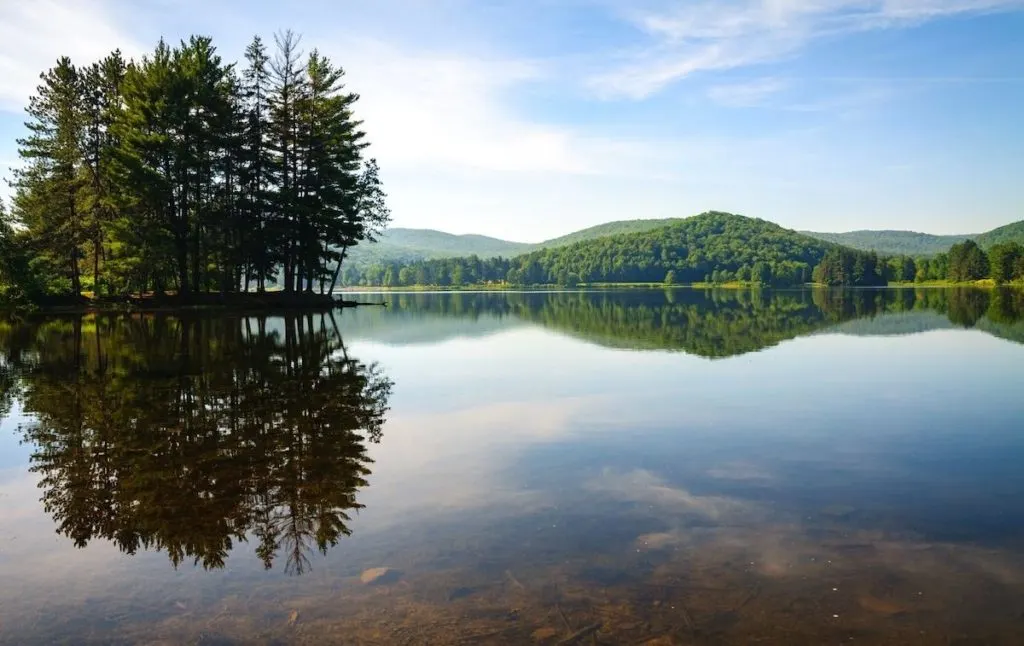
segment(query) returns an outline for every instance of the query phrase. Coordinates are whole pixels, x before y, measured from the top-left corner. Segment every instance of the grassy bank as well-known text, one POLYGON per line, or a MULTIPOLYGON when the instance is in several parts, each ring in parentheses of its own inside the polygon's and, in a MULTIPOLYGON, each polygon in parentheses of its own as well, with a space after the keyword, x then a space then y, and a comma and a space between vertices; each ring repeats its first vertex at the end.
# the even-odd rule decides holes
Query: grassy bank
POLYGON ((934 280, 915 282, 908 281, 896 282, 891 282, 889 285, 893 287, 930 287, 941 288, 964 287, 987 288, 994 288, 998 286, 1005 287, 1024 287, 1024 282, 1005 283, 999 286, 993 279, 984 279, 976 281, 964 281, 934 280))

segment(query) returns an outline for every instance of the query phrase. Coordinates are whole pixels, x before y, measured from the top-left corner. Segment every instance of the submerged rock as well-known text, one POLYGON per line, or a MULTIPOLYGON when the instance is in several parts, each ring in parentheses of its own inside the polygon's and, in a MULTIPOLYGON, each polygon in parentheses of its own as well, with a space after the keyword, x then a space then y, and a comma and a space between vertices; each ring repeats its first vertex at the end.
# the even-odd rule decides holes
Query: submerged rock
POLYGON ((360 577, 361 582, 368 585, 378 585, 392 583, 400 579, 401 573, 393 568, 383 567, 378 567, 365 570, 360 577))

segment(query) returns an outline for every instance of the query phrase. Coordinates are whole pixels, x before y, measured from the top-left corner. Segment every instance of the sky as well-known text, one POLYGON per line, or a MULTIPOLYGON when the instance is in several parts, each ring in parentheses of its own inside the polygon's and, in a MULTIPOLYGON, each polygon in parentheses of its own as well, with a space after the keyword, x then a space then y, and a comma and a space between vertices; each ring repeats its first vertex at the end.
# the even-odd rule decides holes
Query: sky
POLYGON ((151 50, 161 36, 174 43, 193 34, 210 35, 226 60, 237 60, 255 33, 272 42, 274 33, 289 28, 301 34, 305 52, 316 48, 346 69, 347 87, 361 95, 357 108, 386 186, 395 226, 482 234, 531 243, 611 220, 690 216, 710 209, 773 220, 789 228, 814 230, 909 229, 934 233, 978 233, 1024 217, 1024 0, 373 0, 255 0, 0 0, 0 175, 18 163, 15 139, 23 134, 24 108, 41 72, 65 54, 84 66, 116 48, 135 58, 151 50))

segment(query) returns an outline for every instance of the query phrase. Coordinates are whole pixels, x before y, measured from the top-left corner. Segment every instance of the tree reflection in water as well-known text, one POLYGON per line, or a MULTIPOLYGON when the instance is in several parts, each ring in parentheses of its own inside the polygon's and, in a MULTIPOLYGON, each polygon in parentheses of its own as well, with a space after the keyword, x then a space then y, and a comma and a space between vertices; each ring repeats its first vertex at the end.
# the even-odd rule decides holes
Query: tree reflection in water
POLYGON ((350 514, 362 507, 355 499, 371 470, 366 443, 380 441, 392 383, 378 368, 349 356, 330 314, 306 314, 276 318, 92 315, 2 326, 0 333, 4 402, 16 388, 24 411, 33 420, 22 428, 24 440, 34 446, 31 469, 41 475, 42 501, 59 530, 82 548, 95 538, 108 539, 129 555, 142 550, 165 550, 175 567, 189 558, 206 569, 222 568, 236 543, 250 541, 267 569, 283 551, 286 571, 297 575, 309 570, 312 547, 324 553, 349 531, 350 514))

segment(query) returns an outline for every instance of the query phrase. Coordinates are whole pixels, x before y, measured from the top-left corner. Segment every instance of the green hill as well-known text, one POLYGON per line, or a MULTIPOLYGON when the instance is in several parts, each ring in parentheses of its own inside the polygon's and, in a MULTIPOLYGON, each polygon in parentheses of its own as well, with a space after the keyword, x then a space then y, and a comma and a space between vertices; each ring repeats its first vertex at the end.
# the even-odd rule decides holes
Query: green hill
POLYGON ((345 269, 344 285, 386 286, 431 285, 442 287, 484 283, 502 283, 514 285, 572 285, 580 283, 685 283, 742 281, 780 286, 809 283, 814 268, 820 264, 825 268, 819 279, 830 284, 871 285, 885 284, 878 272, 878 257, 788 230, 769 221, 721 212, 709 212, 646 230, 598 237, 560 246, 552 246, 510 258, 446 258, 422 260, 389 267, 374 266, 362 271, 345 269))
POLYGON ((485 258, 502 256, 509 257, 535 249, 535 245, 508 241, 480 235, 458 235, 427 229, 394 228, 386 231, 376 243, 365 243, 352 249, 347 262, 357 266, 365 266, 375 264, 404 263, 433 258, 460 257, 475 255, 485 258))
POLYGON ((983 248, 988 248, 998 243, 1017 242, 1024 244, 1024 220, 983 233, 954 235, 935 235, 910 231, 888 230, 862 230, 843 233, 800 232, 812 237, 864 251, 873 251, 885 255, 930 256, 948 251, 951 246, 972 238, 983 248))
MULTIPOLYGON (((651 230, 603 237, 538 251, 518 260, 527 273, 537 264, 550 282, 564 282, 560 277, 565 274, 584 282, 661 282, 671 270, 677 283, 699 282, 712 275, 724 281, 736 278, 748 280, 756 265, 768 265, 773 277, 781 278, 784 273, 787 284, 810 280, 810 271, 834 245, 784 228, 769 221, 721 212, 708 212, 651 230)), ((546 282, 528 279, 523 282, 546 282)))
POLYGON ((679 221, 683 219, 646 219, 608 222, 538 243, 522 243, 473 234, 457 235, 429 229, 396 228, 387 230, 376 243, 364 244, 352 249, 348 260, 351 264, 362 267, 374 264, 405 263, 429 259, 475 256, 482 258, 511 257, 544 248, 562 246, 606 236, 647 231, 679 221))
POLYGON ((634 233, 640 233, 682 222, 686 218, 669 218, 665 219, 647 219, 614 221, 591 227, 533 245, 535 249, 563 246, 607 236, 634 233))
POLYGON ((825 241, 864 251, 873 251, 885 255, 927 256, 945 252, 953 245, 976 236, 970 235, 937 235, 908 231, 886 230, 860 230, 851 232, 839 233, 813 232, 807 231, 800 233, 825 241))
MULTIPOLYGON (((538 243, 515 242, 481 235, 457 235, 429 229, 396 228, 388 230, 377 243, 362 245, 352 250, 349 260, 351 264, 363 267, 373 264, 406 263, 427 259, 465 257, 475 255, 481 258, 510 257, 543 249, 559 247, 615 235, 642 233, 684 222, 688 218, 668 218, 612 221, 538 243)), ((1024 220, 980 234, 938 235, 910 231, 892 230, 863 230, 839 233, 800 231, 799 234, 830 243, 864 251, 874 251, 883 255, 929 256, 945 252, 954 244, 973 238, 985 249, 1001 242, 1015 241, 1024 243, 1024 220)))
POLYGON ((975 240, 981 247, 988 248, 1001 243, 1016 242, 1024 244, 1024 219, 992 230, 976 237, 975 240))

